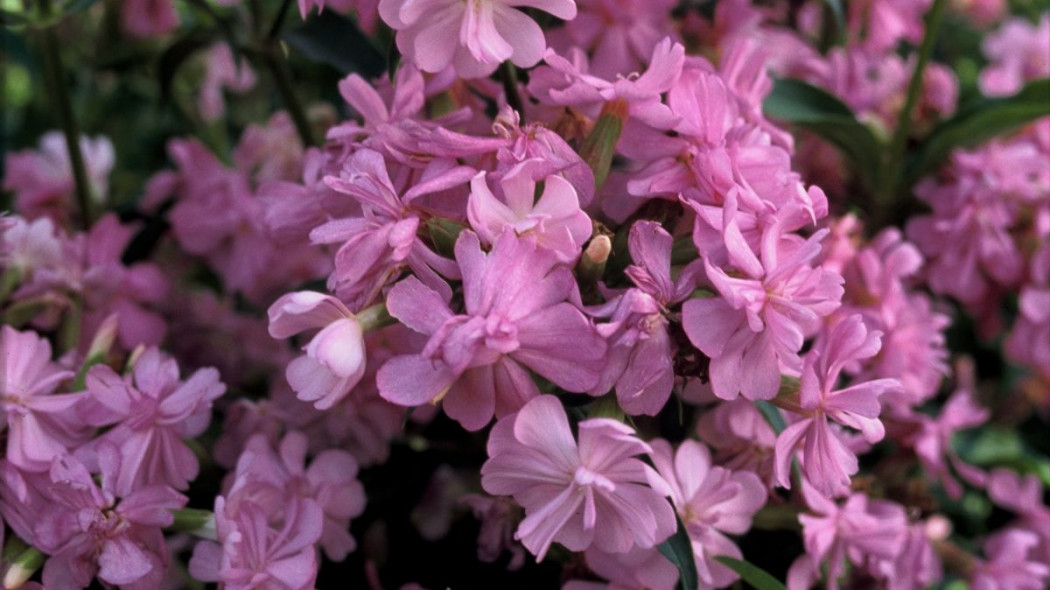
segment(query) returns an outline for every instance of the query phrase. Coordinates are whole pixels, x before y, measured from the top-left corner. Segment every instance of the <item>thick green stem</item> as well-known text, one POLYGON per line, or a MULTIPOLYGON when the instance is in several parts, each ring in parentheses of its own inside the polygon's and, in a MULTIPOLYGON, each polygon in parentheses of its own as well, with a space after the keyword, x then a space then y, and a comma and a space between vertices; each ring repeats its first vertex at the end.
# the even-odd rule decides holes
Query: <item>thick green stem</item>
POLYGON ((946 4, 946 0, 935 0, 926 16, 925 33, 914 70, 908 86, 905 104, 899 114, 896 128, 886 156, 881 185, 876 197, 879 217, 885 217, 895 209, 903 166, 907 141, 910 134, 912 119, 921 93, 925 68, 930 61, 946 4))
MULTIPOLYGON (((38 32, 42 49, 46 82, 65 138, 75 185, 75 192, 82 228, 87 229, 93 221, 91 197, 91 190, 79 142, 80 134, 66 83, 64 70, 61 59, 59 42, 53 26, 48 26, 38 32)), ((52 9, 50 0, 42 0, 41 5, 43 15, 51 16, 52 9)))

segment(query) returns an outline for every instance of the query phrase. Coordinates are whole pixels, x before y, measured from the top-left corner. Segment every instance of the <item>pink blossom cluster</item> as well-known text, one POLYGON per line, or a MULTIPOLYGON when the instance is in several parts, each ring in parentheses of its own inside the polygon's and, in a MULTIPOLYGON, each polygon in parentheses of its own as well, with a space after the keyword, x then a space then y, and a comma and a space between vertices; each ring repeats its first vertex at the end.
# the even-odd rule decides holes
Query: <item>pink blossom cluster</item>
MULTIPOLYGON (((977 361, 948 348, 953 317, 969 317, 980 339, 1000 338, 1003 355, 1045 399, 1050 377, 1050 118, 970 150, 961 150, 914 189, 926 210, 894 228, 846 211, 849 181, 836 163, 823 170, 812 159, 833 148, 767 118, 762 109, 776 75, 797 77, 830 91, 883 135, 895 132, 916 60, 897 51, 922 41, 929 2, 871 0, 849 3, 839 45, 822 52, 820 35, 831 22, 822 2, 772 3, 726 0, 705 14, 662 1, 560 0, 299 0, 298 11, 353 13, 364 31, 387 30, 402 60, 388 77, 344 76, 337 85, 344 121, 307 118, 323 145, 305 146, 300 122, 284 110, 245 128, 228 154, 190 136, 167 142, 168 169, 153 172, 135 209, 92 217, 74 206, 75 179, 62 136, 46 134, 37 148, 7 155, 3 187, 14 196, 14 213, 0 215, 0 428, 7 444, 0 465, 0 543, 14 535, 46 558, 38 579, 47 589, 178 587, 191 579, 229 589, 311 590, 327 566, 362 557, 371 588, 382 590, 378 564, 395 545, 373 512, 402 494, 374 484, 407 457, 441 457, 416 507, 401 506, 427 541, 441 540, 465 514, 477 530, 477 560, 517 571, 535 562, 561 564, 565 590, 670 590, 683 587, 687 570, 667 548, 683 544, 698 588, 727 588, 741 579, 735 560, 757 560, 752 532, 792 533, 799 548, 782 571, 788 587, 925 589, 951 575, 984 589, 1037 589, 1050 583, 1050 516, 1039 477, 975 459, 959 439, 1002 418, 977 361), (993 504, 1016 519, 962 541, 951 520, 968 502, 993 504)), ((1047 72, 1040 55, 1050 19, 1034 26, 1010 20, 984 43, 990 62, 979 79, 988 94, 1007 94, 1047 72)), ((212 47, 197 100, 204 120, 222 120, 227 96, 262 82, 222 43, 212 47)), ((925 69, 915 128, 953 113, 959 84, 942 63, 925 69)), ((124 28, 137 37, 166 34, 179 25, 171 2, 125 1, 124 28)), ((107 139, 81 139, 95 201, 106 204, 115 156, 107 139)), ((1003 11, 994 1, 959 7, 980 24, 1003 11)), ((4 564, 5 587, 21 565, 4 564)))

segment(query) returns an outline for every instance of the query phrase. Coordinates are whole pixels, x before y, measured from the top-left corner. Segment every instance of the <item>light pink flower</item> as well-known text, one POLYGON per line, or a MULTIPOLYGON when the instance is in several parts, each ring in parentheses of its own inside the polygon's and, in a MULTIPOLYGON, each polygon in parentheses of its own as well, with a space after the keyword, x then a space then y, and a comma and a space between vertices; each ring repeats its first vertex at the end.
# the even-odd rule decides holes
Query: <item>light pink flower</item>
POLYGON ((578 48, 591 54, 591 70, 595 75, 608 79, 638 71, 647 63, 654 46, 667 36, 674 35, 674 23, 671 17, 671 12, 675 5, 673 0, 577 0, 579 12, 566 26, 551 32, 551 45, 564 54, 569 48, 578 48))
POLYGON ((322 535, 324 512, 314 500, 292 497, 282 510, 282 523, 275 527, 271 526, 267 510, 252 502, 243 502, 233 511, 223 496, 217 496, 215 503, 215 516, 218 544, 208 541, 198 543, 189 564, 189 571, 194 578, 207 582, 220 582, 225 590, 309 590, 314 588, 318 566, 317 552, 314 545, 322 535))
POLYGON ((498 418, 516 411, 540 393, 526 367, 568 391, 584 392, 596 385, 607 346, 581 311, 569 301, 576 287, 570 269, 560 264, 555 254, 538 247, 533 238, 519 238, 509 231, 499 237, 488 255, 482 251, 477 235, 464 229, 456 243, 456 257, 463 273, 465 312, 456 316, 439 294, 411 276, 394 287, 386 299, 389 312, 407 326, 430 337, 420 354, 393 357, 379 370, 377 381, 380 393, 387 400, 407 407, 442 399, 445 412, 469 430, 478 430, 487 424, 495 413, 498 418))
POLYGON ((119 447, 122 458, 119 474, 115 474, 114 490, 119 494, 125 494, 142 486, 164 484, 183 491, 198 474, 198 459, 182 439, 198 437, 210 423, 212 402, 223 394, 226 388, 219 380, 219 373, 212 368, 198 370, 185 381, 180 380, 177 363, 154 348, 148 348, 137 358, 130 376, 122 377, 105 364, 94 365, 87 375, 88 398, 78 411, 87 423, 98 426, 114 426, 94 442, 93 447, 103 442, 119 447))
POLYGON ((790 590, 807 590, 821 576, 822 564, 826 563, 826 575, 829 590, 837 590, 839 578, 846 572, 847 561, 860 567, 867 559, 888 560, 896 558, 903 547, 907 525, 903 507, 888 501, 869 499, 865 494, 851 494, 841 507, 821 494, 803 479, 802 486, 803 497, 813 514, 800 514, 806 554, 796 560, 788 572, 787 585, 790 590))
POLYGON ((217 43, 208 50, 205 61, 206 65, 205 76, 201 85, 198 99, 201 116, 206 121, 213 121, 222 117, 226 110, 225 101, 223 94, 224 90, 240 93, 246 92, 254 87, 256 83, 255 75, 245 59, 236 62, 229 46, 225 43, 217 43))
POLYGON ((286 371, 287 379, 301 400, 314 403, 318 409, 328 409, 348 394, 364 375, 366 360, 362 327, 353 313, 334 297, 311 291, 288 293, 276 301, 268 310, 270 335, 275 338, 288 338, 303 331, 321 329, 303 348, 306 353, 290 362, 286 371))
POLYGON ((61 383, 73 377, 73 373, 52 363, 50 343, 32 331, 20 332, 5 324, 0 330, 0 407, 0 428, 6 427, 6 457, 14 466, 31 471, 47 471, 55 458, 64 454, 81 439, 72 425, 63 415, 83 398, 83 393, 65 394, 52 394, 61 383))
POLYGON ((836 323, 806 357, 802 374, 797 408, 792 409, 802 415, 802 419, 785 428, 778 438, 775 451, 775 463, 778 482, 784 487, 790 487, 790 464, 797 446, 803 445, 802 465, 808 481, 824 494, 835 495, 847 489, 851 476, 858 471, 857 458, 828 422, 829 418, 840 424, 860 431, 868 443, 878 442, 885 434, 884 426, 878 417, 880 412, 879 397, 888 392, 901 390, 900 382, 895 379, 881 379, 855 383, 843 389, 836 389, 841 372, 847 364, 870 358, 877 354, 881 345, 880 332, 868 330, 858 314, 836 323))
POLYGON ((236 511, 242 502, 251 502, 266 510, 273 520, 279 520, 285 507, 295 498, 308 498, 317 502, 324 514, 323 529, 319 543, 330 560, 341 561, 356 548, 356 541, 348 531, 351 519, 361 514, 365 507, 365 496, 363 487, 356 477, 358 469, 357 463, 350 454, 342 450, 328 449, 316 455, 307 466, 307 436, 300 432, 292 431, 285 435, 278 445, 276 454, 270 443, 261 435, 249 440, 237 464, 232 485, 225 495, 231 510, 236 511))
POLYGON ((576 191, 567 179, 556 175, 537 177, 533 173, 537 167, 529 159, 506 172, 499 181, 502 198, 497 198, 489 187, 485 172, 479 172, 471 182, 471 194, 467 209, 468 218, 472 226, 485 243, 492 244, 508 229, 520 236, 527 235, 535 236, 538 245, 552 251, 564 262, 568 263, 578 258, 583 244, 590 238, 592 231, 592 220, 581 210, 576 191), (545 183, 542 194, 536 199, 536 189, 539 182, 545 183))
POLYGON ((452 65, 461 78, 475 78, 490 75, 501 62, 509 60, 519 67, 531 67, 539 61, 546 46, 544 35, 538 24, 515 7, 524 6, 541 10, 563 20, 572 20, 576 15, 575 0, 405 0, 380 0, 379 11, 383 20, 397 32, 396 40, 399 51, 424 72, 437 73, 452 65))
POLYGON ((102 486, 98 486, 84 466, 69 456, 56 459, 50 471, 51 483, 35 512, 34 539, 37 546, 49 556, 43 571, 43 582, 46 588, 57 590, 73 590, 88 587, 96 575, 102 582, 128 590, 149 590, 158 586, 169 560, 161 528, 173 524, 172 511, 183 507, 188 499, 165 485, 146 485, 122 495, 116 493, 116 480, 122 458, 114 445, 103 444, 98 447, 102 486))
POLYGON ((743 241, 730 241, 731 234, 727 234, 730 257, 747 278, 735 278, 705 259, 706 274, 722 297, 691 299, 683 304, 683 326, 691 342, 711 359, 710 377, 714 393, 724 399, 733 399, 740 393, 749 399, 772 399, 779 390, 781 370, 798 373, 803 365, 798 354, 806 334, 815 331, 821 317, 826 316, 838 307, 843 290, 841 276, 810 264, 821 251, 820 241, 827 232, 823 230, 816 233, 804 243, 779 253, 779 230, 773 225, 763 236, 761 261, 743 241))
MULTIPOLYGON (((5 172, 2 185, 4 189, 14 192, 14 205, 17 212, 29 221, 43 216, 51 217, 60 225, 68 223, 70 213, 74 211, 73 202, 75 183, 65 138, 61 131, 50 131, 41 137, 36 150, 32 149, 9 153, 5 160, 5 172)), ((115 164, 115 150, 109 139, 102 135, 93 139, 83 135, 79 140, 91 193, 97 198, 106 196, 108 192, 108 177, 115 164)))
POLYGON ((646 483, 659 476, 636 456, 650 451, 650 447, 634 436, 634 432, 622 423, 607 419, 592 419, 579 423, 579 445, 573 438, 565 412, 557 398, 543 395, 528 403, 518 412, 501 419, 491 431, 488 446, 489 460, 482 466, 482 485, 488 493, 513 496, 525 508, 526 516, 515 535, 541 561, 554 541, 574 551, 582 551, 593 546, 606 552, 623 553, 634 547, 647 548, 654 546, 675 531, 675 518, 670 505, 646 483))
POLYGON ((985 560, 978 560, 970 581, 972 590, 1042 590, 1050 581, 1050 565, 1039 561, 1038 557, 1030 555, 1039 542, 1038 537, 1031 532, 1017 529, 1007 529, 989 538, 984 545, 985 560))
POLYGON ((1006 20, 999 29, 986 37, 982 44, 983 51, 991 63, 981 72, 979 81, 982 92, 990 96, 1003 96, 1013 94, 1020 90, 1025 82, 1035 79, 1050 76, 1050 14, 1043 13, 1037 23, 1033 24, 1022 18, 1013 17, 1006 20))
POLYGON ((730 569, 714 560, 718 555, 742 559, 740 549, 724 534, 743 534, 750 528, 752 517, 766 501, 766 488, 756 474, 746 471, 735 472, 712 464, 710 453, 703 444, 692 440, 684 440, 675 452, 665 440, 652 441, 652 458, 660 478, 650 481, 654 488, 670 497, 689 535, 701 586, 714 588, 727 586, 739 577, 730 569))

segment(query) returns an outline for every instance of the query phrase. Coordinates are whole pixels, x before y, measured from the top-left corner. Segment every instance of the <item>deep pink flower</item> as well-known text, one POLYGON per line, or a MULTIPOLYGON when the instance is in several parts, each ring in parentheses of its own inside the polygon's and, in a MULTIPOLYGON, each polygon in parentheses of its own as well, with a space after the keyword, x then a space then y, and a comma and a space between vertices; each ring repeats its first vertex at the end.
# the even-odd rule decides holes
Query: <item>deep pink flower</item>
POLYGON ((80 393, 53 394, 61 383, 73 377, 73 373, 52 363, 50 343, 33 332, 20 332, 5 324, 0 330, 0 423, 0 429, 6 429, 6 457, 14 466, 31 471, 45 471, 50 468, 53 459, 64 454, 82 439, 63 414, 70 410, 84 395, 80 393))
POLYGON ((665 440, 656 440, 652 442, 652 459, 661 479, 650 481, 654 488, 670 497, 689 535, 701 585, 705 587, 725 587, 739 577, 730 569, 714 560, 718 555, 742 559, 741 551, 725 534, 743 534, 750 528, 752 517, 766 501, 766 488, 756 474, 746 471, 735 472, 712 464, 710 453, 703 444, 692 440, 684 440, 675 452, 665 440))
POLYGON ((490 420, 514 412, 540 393, 526 367, 568 391, 589 391, 597 382, 606 345, 579 309, 568 301, 576 286, 570 270, 559 263, 555 253, 539 248, 533 238, 519 238, 509 231, 499 237, 488 255, 481 250, 479 239, 473 232, 463 230, 456 244, 456 258, 463 273, 465 314, 454 315, 440 295, 411 276, 394 287, 386 299, 389 312, 407 326, 431 337, 420 354, 394 357, 381 368, 376 378, 381 396, 399 405, 414 406, 441 399, 446 413, 469 430, 482 429, 490 420))
POLYGON ((1050 508, 1043 501, 1043 487, 1037 475, 1031 474, 1024 477, 1007 469, 1000 468, 991 471, 987 484, 988 495, 997 504, 1015 513, 1018 517, 1013 526, 1033 532, 1039 539, 1039 545, 1035 552, 1036 559, 1041 559, 1046 563, 1050 563, 1050 508))
POLYGON ((575 0, 444 0, 380 0, 379 11, 383 20, 397 32, 396 40, 399 51, 425 72, 437 73, 452 65, 461 78, 475 78, 490 75, 501 62, 509 60, 518 66, 526 68, 535 65, 540 59, 546 46, 544 35, 538 24, 514 6, 523 6, 541 10, 563 20, 572 20, 576 15, 575 0))
POLYGON ((837 389, 840 375, 847 364, 870 358, 877 354, 881 345, 880 332, 868 330, 859 315, 853 315, 835 324, 814 350, 807 354, 802 372, 797 411, 803 418, 785 428, 778 438, 775 451, 777 479, 781 486, 790 487, 790 464, 797 446, 803 445, 802 465, 808 481, 824 494, 835 495, 848 488, 850 477, 859 470, 856 457, 828 422, 829 418, 840 424, 860 431, 867 442, 873 443, 883 439, 886 430, 878 417, 880 412, 879 398, 886 393, 901 390, 900 382, 894 378, 859 382, 842 389, 837 389))
POLYGON ((607 552, 624 553, 634 547, 647 548, 655 546, 674 531, 676 525, 671 505, 646 483, 661 478, 636 456, 650 451, 649 446, 634 436, 634 431, 622 423, 608 419, 592 419, 579 423, 579 445, 574 439, 562 404, 554 396, 541 396, 524 405, 519 412, 502 418, 492 430, 488 444, 489 460, 482 466, 482 484, 487 493, 512 496, 525 507, 526 515, 515 536, 541 561, 554 541, 574 551, 582 551, 592 546, 607 552))
POLYGON ((585 559, 588 567, 596 574, 610 581, 609 585, 595 582, 571 581, 562 586, 562 590, 673 590, 678 580, 678 570, 655 548, 642 548, 636 547, 625 553, 608 553, 592 547, 585 552, 585 559))
POLYGON ((119 447, 122 458, 119 474, 115 474, 114 490, 119 494, 125 494, 142 486, 164 484, 180 490, 188 489, 190 481, 196 478, 199 467, 197 458, 182 439, 199 436, 210 423, 212 402, 223 394, 226 388, 219 380, 219 373, 212 368, 198 370, 185 381, 180 380, 178 367, 174 359, 166 358, 157 348, 148 348, 136 359, 131 375, 122 377, 105 364, 95 365, 87 374, 88 399, 80 407, 80 414, 86 422, 96 426, 115 425, 94 442, 94 447, 103 442, 119 447))
POLYGON ((506 569, 513 572, 525 564, 525 552, 523 546, 514 538, 514 529, 520 517, 521 509, 508 497, 493 497, 480 494, 469 494, 461 497, 460 502, 469 507, 481 524, 478 536, 478 559, 487 563, 495 562, 505 550, 512 555, 506 569))

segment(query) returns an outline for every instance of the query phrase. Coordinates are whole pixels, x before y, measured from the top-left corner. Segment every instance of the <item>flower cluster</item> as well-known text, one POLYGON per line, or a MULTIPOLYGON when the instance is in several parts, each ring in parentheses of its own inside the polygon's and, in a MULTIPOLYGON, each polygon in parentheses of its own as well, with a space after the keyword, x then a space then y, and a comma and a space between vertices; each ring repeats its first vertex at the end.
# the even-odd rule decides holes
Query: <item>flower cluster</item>
MULTIPOLYGON (((1004 22, 983 41, 989 65, 961 83, 950 63, 926 62, 945 1, 867 0, 849 3, 724 1, 704 7, 658 0, 299 0, 301 23, 281 37, 289 2, 268 22, 266 4, 220 0, 191 15, 215 20, 216 33, 176 40, 159 60, 164 70, 198 49, 205 51, 195 101, 172 97, 202 133, 166 140, 166 167, 150 170, 137 198, 120 200, 109 180, 118 158, 109 139, 48 132, 35 148, 7 155, 3 183, 14 209, 0 216, 0 427, 7 443, 0 464, 0 539, 4 587, 86 588, 94 584, 131 590, 211 583, 228 590, 307 590, 353 577, 370 588, 475 585, 471 569, 439 562, 477 557, 477 572, 515 572, 540 588, 560 580, 566 590, 718 589, 753 580, 754 561, 800 590, 815 586, 920 589, 954 578, 978 588, 1035 589, 1050 583, 1050 514, 1043 501, 1046 441, 1027 442, 1012 430, 1041 429, 1050 401, 1050 117, 1018 117, 1008 134, 952 152, 937 168, 917 168, 953 136, 957 97, 982 91, 1010 109, 1050 74, 1050 15, 1031 25, 995 2, 952 2, 950 17, 977 29, 1004 22), (325 45, 339 32, 353 35, 362 56, 380 39, 394 52, 387 69, 362 67, 324 88, 339 104, 301 108, 280 39, 333 66, 346 63, 325 45), (235 106, 266 89, 268 69, 287 108, 225 136, 242 114, 235 106), (873 162, 859 162, 844 129, 871 141, 873 162), (470 539, 467 555, 447 547, 470 539)), ((157 0, 124 0, 122 27, 132 37, 165 39, 189 13, 157 0)))

